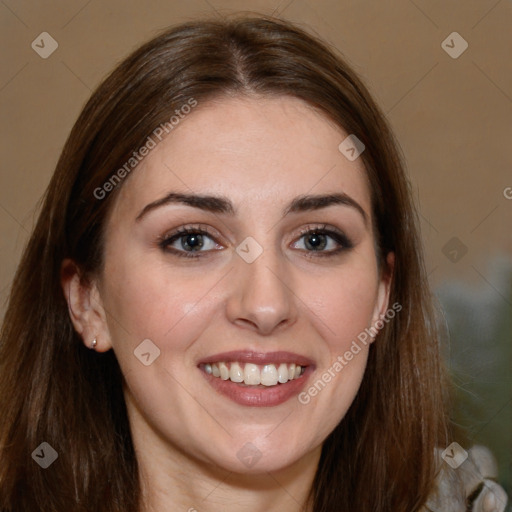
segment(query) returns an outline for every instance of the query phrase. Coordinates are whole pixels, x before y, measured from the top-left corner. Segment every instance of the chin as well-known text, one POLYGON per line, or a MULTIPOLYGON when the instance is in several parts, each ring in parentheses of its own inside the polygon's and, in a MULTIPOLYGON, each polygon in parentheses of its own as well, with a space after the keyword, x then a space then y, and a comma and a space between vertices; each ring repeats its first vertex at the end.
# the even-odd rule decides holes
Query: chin
POLYGON ((211 462, 216 466, 238 474, 262 474, 272 472, 278 472, 290 467, 299 462, 313 450, 314 446, 308 447, 281 436, 270 440, 272 433, 256 435, 252 438, 248 435, 242 439, 230 438, 223 451, 223 456, 219 458, 220 452, 212 454, 211 462))

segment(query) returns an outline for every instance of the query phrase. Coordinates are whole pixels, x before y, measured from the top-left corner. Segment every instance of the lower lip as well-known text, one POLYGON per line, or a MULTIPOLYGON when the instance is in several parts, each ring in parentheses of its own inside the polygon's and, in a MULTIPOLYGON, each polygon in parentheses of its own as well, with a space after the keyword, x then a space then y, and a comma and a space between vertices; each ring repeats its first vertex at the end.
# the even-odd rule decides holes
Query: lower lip
POLYGON ((228 380, 223 380, 218 377, 214 377, 201 370, 200 371, 215 390, 240 405, 256 407, 270 407, 279 405, 298 395, 305 386, 307 379, 314 369, 309 365, 300 377, 283 384, 279 384, 267 387, 243 386, 228 380))

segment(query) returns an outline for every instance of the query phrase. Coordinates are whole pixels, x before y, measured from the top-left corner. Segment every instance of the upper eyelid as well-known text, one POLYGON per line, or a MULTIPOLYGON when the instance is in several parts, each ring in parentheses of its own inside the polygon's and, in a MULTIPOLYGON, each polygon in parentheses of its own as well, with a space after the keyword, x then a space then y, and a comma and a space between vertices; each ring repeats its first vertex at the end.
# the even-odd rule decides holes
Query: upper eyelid
MULTIPOLYGON (((221 238, 225 238, 225 236, 221 235, 219 231, 206 224, 187 224, 171 230, 167 231, 164 235, 159 238, 164 239, 168 239, 183 233, 192 232, 202 232, 212 237, 217 236, 221 238)), ((302 235, 317 231, 320 232, 324 231, 338 233, 346 236, 345 230, 338 228, 335 226, 325 223, 312 223, 307 225, 304 227, 300 228, 296 235, 302 235)))
POLYGON ((219 232, 215 229, 209 226, 200 224, 195 224, 189 225, 187 224, 166 232, 161 238, 161 239, 165 240, 177 236, 181 234, 194 233, 198 232, 213 237, 222 237, 219 232))

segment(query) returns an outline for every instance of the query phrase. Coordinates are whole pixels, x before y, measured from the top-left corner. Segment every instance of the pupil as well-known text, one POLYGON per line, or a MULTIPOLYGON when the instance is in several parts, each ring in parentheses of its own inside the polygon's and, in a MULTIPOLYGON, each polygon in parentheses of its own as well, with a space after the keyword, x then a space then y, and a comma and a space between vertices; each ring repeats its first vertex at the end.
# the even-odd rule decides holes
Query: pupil
POLYGON ((314 234, 310 234, 306 240, 306 248, 316 250, 325 248, 326 244, 325 236, 321 234, 315 233, 314 234))
POLYGON ((192 251, 200 249, 203 245, 203 241, 202 236, 201 234, 188 234, 182 238, 182 241, 184 248, 192 250, 192 251))

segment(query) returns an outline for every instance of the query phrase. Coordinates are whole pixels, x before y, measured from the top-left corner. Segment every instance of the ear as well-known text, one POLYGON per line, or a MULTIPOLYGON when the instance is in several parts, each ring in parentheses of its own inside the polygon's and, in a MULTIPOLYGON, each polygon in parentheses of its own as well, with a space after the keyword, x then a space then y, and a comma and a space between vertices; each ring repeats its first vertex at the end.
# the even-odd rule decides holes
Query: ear
MULTIPOLYGON (((395 254, 392 252, 388 252, 385 263, 382 267, 379 279, 377 298, 372 319, 372 326, 378 331, 385 325, 381 322, 377 322, 381 319, 385 318, 389 303, 390 291, 394 273, 395 261, 395 254)), ((373 342, 376 337, 372 337, 373 342)))
POLYGON ((61 285, 68 305, 68 309, 70 317, 75 329, 82 338, 84 345, 88 348, 95 348, 96 351, 103 352, 111 348, 110 334, 107 325, 105 312, 99 290, 96 282, 88 280, 83 276, 75 262, 69 259, 65 259, 61 266, 61 285), (96 340, 96 345, 93 347, 93 340, 96 340))

